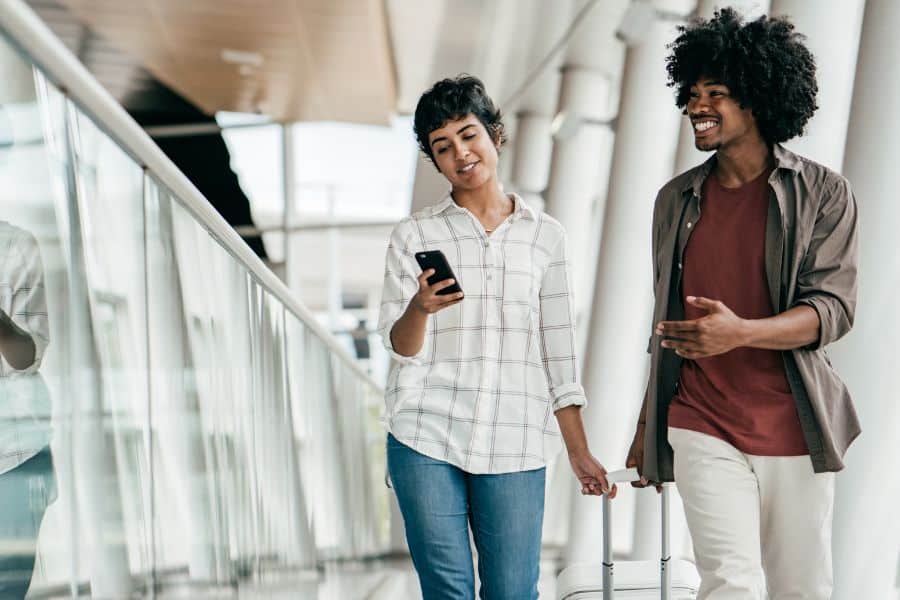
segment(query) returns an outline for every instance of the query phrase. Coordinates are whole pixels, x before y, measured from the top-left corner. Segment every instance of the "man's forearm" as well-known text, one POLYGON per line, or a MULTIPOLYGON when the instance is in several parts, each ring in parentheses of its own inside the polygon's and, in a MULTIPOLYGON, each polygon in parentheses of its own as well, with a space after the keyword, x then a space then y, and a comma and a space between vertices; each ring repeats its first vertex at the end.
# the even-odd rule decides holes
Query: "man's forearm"
POLYGON ((403 356, 414 356, 420 351, 424 343, 428 314, 423 311, 416 309, 411 302, 403 314, 395 323, 390 333, 391 341, 394 351, 403 356))
POLYGON ((798 305, 778 315, 769 318, 744 320, 743 326, 744 332, 742 346, 754 348, 777 350, 790 350, 803 347, 816 342, 819 338, 820 321, 817 312, 812 307, 805 305, 798 305))
POLYGON ((555 413, 568 454, 572 454, 587 451, 588 445, 584 428, 581 416, 581 406, 572 405, 561 409, 555 412, 555 413))
POLYGON ((5 311, 0 310, 0 353, 9 365, 18 370, 26 369, 32 365, 36 357, 36 347, 31 336, 15 324, 5 311))

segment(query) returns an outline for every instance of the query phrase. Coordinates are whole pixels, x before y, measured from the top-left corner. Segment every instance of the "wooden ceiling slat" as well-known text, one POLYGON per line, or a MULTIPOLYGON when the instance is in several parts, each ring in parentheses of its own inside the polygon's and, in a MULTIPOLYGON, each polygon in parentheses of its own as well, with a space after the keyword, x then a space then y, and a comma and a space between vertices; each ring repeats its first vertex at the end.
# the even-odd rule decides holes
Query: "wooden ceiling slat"
POLYGON ((114 46, 138 60, 159 79, 207 111, 224 110, 253 110, 252 102, 263 102, 276 120, 336 119, 360 122, 386 123, 395 105, 395 88, 380 0, 169 0, 58 0, 114 46), (239 66, 222 61, 221 52, 226 48, 263 54, 264 63, 249 76, 240 74, 239 66))

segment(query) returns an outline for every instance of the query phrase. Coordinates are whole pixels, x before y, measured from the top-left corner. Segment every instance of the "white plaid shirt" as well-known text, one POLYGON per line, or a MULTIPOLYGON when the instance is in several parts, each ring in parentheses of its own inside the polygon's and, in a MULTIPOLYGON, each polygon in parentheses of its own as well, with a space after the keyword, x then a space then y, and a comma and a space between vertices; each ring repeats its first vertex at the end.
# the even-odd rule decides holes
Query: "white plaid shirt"
POLYGON ((489 237, 475 215, 456 204, 448 194, 444 201, 406 218, 395 227, 388 247, 379 328, 394 361, 387 385, 384 425, 398 440, 425 455, 448 462, 470 473, 503 473, 541 468, 552 450, 558 448, 558 428, 552 412, 567 406, 586 404, 575 354, 574 315, 564 228, 546 214, 537 214, 516 195, 514 213, 489 237), (414 257, 415 252, 436 249, 443 251, 466 297, 461 303, 429 315, 424 346, 415 357, 400 356, 393 349, 389 333, 417 291, 420 271, 414 257), (553 444, 545 450, 544 443, 548 433, 553 444))
POLYGON ((23 370, 16 370, 0 355, 0 474, 10 471, 38 453, 51 440, 50 401, 45 382, 38 371, 49 341, 49 326, 42 264, 37 242, 32 234, 0 220, 0 308, 22 329, 30 334, 35 344, 36 354, 34 364, 23 370))

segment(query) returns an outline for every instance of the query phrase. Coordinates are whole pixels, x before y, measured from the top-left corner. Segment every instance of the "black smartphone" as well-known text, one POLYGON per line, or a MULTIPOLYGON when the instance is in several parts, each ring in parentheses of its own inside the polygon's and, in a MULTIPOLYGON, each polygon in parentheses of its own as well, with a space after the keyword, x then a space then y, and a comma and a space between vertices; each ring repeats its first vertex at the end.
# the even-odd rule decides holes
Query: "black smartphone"
POLYGON ((446 295, 462 291, 457 278, 453 272, 442 251, 438 250, 415 252, 415 258, 423 272, 428 269, 434 269, 436 272, 427 279, 428 285, 433 285, 438 282, 453 278, 455 283, 437 292, 436 295, 446 295))

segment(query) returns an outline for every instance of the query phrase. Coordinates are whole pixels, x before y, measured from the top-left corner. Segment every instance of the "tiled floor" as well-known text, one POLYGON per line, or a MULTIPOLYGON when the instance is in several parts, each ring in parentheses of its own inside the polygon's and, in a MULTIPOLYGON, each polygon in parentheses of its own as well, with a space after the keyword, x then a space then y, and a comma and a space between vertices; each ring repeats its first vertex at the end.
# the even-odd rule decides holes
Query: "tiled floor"
MULTIPOLYGON (((393 560, 376 563, 331 565, 318 572, 302 574, 282 574, 267 581, 241 584, 237 590, 223 590, 171 589, 156 596, 162 600, 196 599, 287 600, 421 600, 417 578, 409 560, 393 560)), ((542 599, 553 600, 555 591, 555 561, 548 559, 543 561, 539 592, 542 599)))

